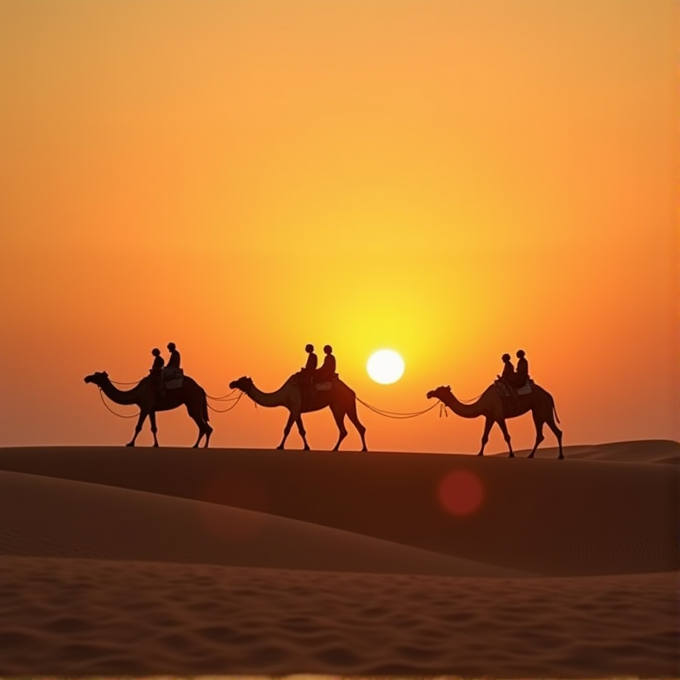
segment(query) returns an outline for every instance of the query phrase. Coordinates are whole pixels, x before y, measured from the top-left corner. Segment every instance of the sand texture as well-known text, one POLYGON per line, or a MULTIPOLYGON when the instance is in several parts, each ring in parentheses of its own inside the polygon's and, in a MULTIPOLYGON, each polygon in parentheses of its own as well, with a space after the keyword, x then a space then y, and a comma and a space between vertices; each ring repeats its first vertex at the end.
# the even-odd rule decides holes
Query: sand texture
POLYGON ((416 677, 477 676, 504 678, 680 677, 678 587, 680 583, 680 445, 673 442, 625 442, 568 448, 564 462, 552 458, 549 450, 538 459, 421 454, 70 447, 0 449, 0 676, 111 676, 190 675, 282 676, 289 674, 416 677))

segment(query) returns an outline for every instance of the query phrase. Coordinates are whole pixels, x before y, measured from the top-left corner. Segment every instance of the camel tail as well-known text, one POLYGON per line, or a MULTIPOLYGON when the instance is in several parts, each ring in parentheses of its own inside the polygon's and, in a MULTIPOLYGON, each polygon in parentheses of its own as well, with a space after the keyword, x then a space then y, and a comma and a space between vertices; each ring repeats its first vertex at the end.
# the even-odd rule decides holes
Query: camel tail
POLYGON ((555 403, 553 399, 553 403, 552 406, 555 417, 557 423, 560 423, 560 420, 557 413, 555 403))

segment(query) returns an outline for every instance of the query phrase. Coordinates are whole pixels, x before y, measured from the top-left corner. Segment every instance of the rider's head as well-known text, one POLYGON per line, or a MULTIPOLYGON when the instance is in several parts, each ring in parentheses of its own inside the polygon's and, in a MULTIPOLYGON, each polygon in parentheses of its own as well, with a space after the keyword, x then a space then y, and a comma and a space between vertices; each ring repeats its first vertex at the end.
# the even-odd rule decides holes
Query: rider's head
POLYGON ((521 349, 516 352, 516 356, 519 358, 523 358, 525 355, 525 354, 524 350, 521 350, 521 349))
POLYGON ((509 362, 511 358, 509 354, 506 353, 502 355, 502 361, 505 363, 509 362))
POLYGON ((161 353, 159 349, 157 348, 153 348, 151 352, 153 356, 159 356, 161 353))
POLYGON ((325 345, 324 348, 324 352, 327 354, 331 354, 332 352, 332 347, 329 345, 325 345))
POLYGON ((167 346, 168 350, 173 351, 176 349, 176 346, 174 342, 170 342, 167 346))
POLYGON ((305 347, 305 351, 308 353, 312 353, 314 350, 314 348, 312 344, 307 344, 305 347))

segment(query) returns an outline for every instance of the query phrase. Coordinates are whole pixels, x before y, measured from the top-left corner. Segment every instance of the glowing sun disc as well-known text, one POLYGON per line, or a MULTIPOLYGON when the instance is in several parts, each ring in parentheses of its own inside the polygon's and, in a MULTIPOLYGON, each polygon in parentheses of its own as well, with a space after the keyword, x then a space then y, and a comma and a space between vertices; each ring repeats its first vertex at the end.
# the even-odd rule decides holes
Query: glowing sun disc
POLYGON ((402 376, 404 372, 405 366, 403 359, 395 350, 383 349, 375 352, 369 357, 366 367, 368 374, 372 380, 380 384, 391 384, 399 380, 402 376))

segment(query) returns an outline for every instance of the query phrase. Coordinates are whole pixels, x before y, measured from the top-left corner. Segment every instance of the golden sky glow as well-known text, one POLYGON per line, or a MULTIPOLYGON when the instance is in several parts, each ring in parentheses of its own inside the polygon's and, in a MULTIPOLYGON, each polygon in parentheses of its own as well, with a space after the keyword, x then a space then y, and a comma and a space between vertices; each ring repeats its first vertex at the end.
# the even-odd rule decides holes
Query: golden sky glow
MULTIPOLYGON (((153 347, 176 341, 188 373, 214 395, 225 394, 229 380, 249 374, 261 389, 273 390, 305 362, 304 344, 333 344, 341 377, 367 402, 387 410, 413 412, 429 406, 424 393, 446 383, 463 399, 479 395, 501 369, 500 354, 526 349, 533 377, 555 397, 567 444, 638 438, 680 438, 678 384, 677 5, 670 0, 115 0, 0 0, 0 226, 0 348, 0 444, 113 444, 127 442, 132 425, 107 413, 83 375, 106 369, 114 380, 131 381, 146 375, 153 347), (395 385, 375 385, 365 373, 366 360, 374 350, 388 345, 403 354, 408 369, 395 385)), ((360 409, 372 450, 476 451, 483 423, 429 414, 410 421, 389 421, 360 409)), ((257 410, 244 399, 232 413, 212 416, 214 446, 274 446, 279 438, 286 412, 257 410)), ((182 411, 158 417, 161 444, 191 444, 195 427, 182 411)), ((306 417, 311 447, 329 448, 336 435, 329 412, 306 417)), ((531 446, 531 418, 510 423, 516 449, 531 446)), ((489 448, 504 450, 500 432, 494 431, 489 448)), ((345 448, 359 448, 355 433, 349 435, 345 448)))

